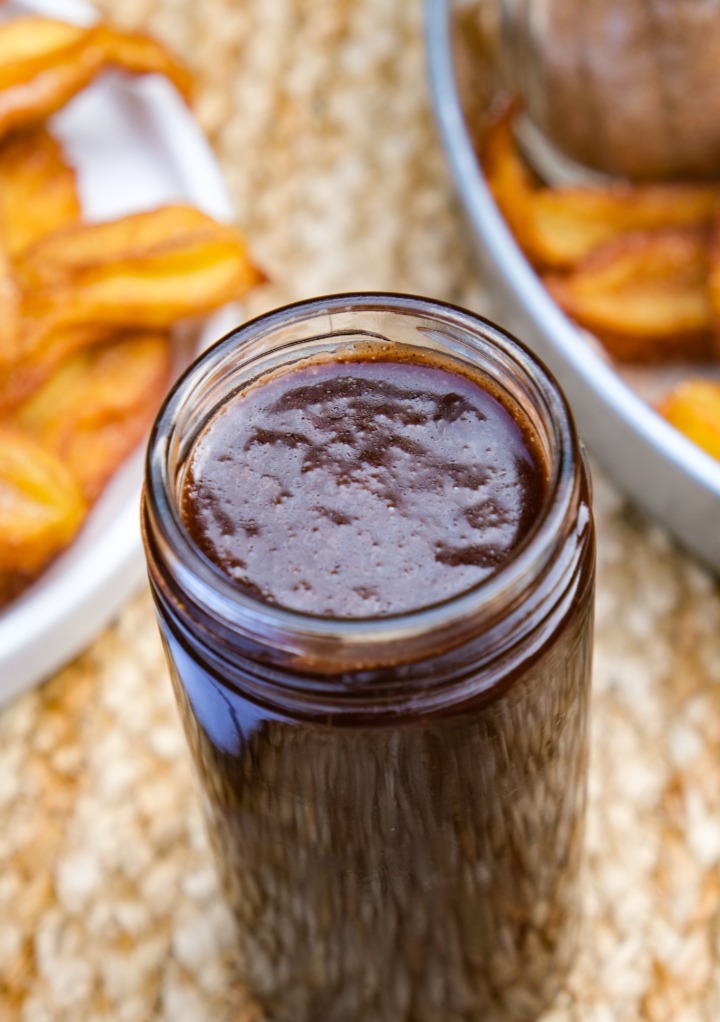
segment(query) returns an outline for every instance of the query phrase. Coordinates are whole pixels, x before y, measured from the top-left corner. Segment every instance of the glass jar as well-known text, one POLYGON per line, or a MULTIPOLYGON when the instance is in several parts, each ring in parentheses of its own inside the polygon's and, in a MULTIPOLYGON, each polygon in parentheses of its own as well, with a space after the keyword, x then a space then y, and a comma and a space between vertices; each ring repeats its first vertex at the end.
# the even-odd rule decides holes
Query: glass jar
POLYGON ((577 924, 588 740, 587 727, 594 577, 594 538, 586 468, 568 408, 556 384, 527 350, 497 327, 462 310, 422 299, 388 295, 341 295, 288 307, 244 325, 205 353, 177 384, 158 417, 149 446, 143 518, 149 573, 172 679, 199 780, 210 834, 226 894, 238 922, 241 976, 275 1022, 507 1022, 533 1019, 550 1002, 570 963, 577 924), (387 346, 490 377, 512 408, 521 405, 537 433, 551 478, 545 505, 534 531, 495 575, 457 597, 394 617, 342 620, 315 617, 262 603, 241 591, 194 548, 178 511, 185 462, 200 429, 229 397, 266 375, 314 360, 387 346))
POLYGON ((720 45, 720 0, 499 0, 501 49, 506 77, 513 92, 520 96, 525 114, 519 132, 529 156, 544 176, 556 181, 587 177, 589 171, 644 180, 720 177, 720 75, 716 61, 720 45))

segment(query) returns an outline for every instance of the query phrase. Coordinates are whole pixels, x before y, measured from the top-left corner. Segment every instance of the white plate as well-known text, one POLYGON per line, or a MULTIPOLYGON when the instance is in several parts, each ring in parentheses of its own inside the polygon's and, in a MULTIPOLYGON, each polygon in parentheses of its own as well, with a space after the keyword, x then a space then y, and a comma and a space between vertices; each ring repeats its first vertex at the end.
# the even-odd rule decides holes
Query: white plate
MULTIPOLYGON (((231 219, 232 209, 222 177, 208 144, 184 103, 169 82, 157 76, 134 78, 108 73, 68 104, 51 122, 51 130, 61 139, 78 174, 83 213, 87 219, 105 219, 175 201, 189 201, 219 219, 231 219)), ((84 648, 117 613, 142 582, 145 572, 139 530, 139 497, 142 474, 142 451, 136 452, 116 474, 92 512, 78 539, 26 593, 0 614, 0 703, 55 671, 84 648)), ((92 8, 75 0, 27 0, 22 4, 7 4, 2 13, 42 13, 76 23, 90 23, 96 15, 92 8)), ((227 332, 238 320, 238 309, 225 309, 208 320, 194 349, 198 350, 227 332)))

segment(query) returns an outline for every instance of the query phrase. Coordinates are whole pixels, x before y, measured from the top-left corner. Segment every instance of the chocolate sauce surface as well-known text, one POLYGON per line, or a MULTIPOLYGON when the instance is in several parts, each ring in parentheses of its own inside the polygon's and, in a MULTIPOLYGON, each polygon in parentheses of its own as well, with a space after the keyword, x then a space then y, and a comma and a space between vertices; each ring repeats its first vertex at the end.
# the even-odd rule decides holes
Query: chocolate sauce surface
POLYGON ((270 604, 323 617, 358 618, 394 615, 415 610, 457 595, 481 582, 506 562, 537 521, 546 491, 546 472, 527 425, 517 420, 497 397, 469 377, 426 362, 350 360, 307 365, 258 383, 226 403, 200 434, 191 452, 183 485, 181 507, 184 524, 198 548, 246 592, 270 604))

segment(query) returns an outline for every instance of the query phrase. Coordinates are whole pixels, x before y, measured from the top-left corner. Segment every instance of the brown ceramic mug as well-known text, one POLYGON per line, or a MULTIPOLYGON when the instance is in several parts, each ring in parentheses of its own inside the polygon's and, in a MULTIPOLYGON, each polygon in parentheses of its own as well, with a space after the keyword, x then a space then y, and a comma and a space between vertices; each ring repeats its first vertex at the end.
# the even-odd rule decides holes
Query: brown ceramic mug
POLYGON ((599 3, 577 0, 498 0, 503 66, 511 89, 521 97, 525 113, 520 130, 525 147, 539 170, 552 180, 585 177, 593 172, 645 180, 718 177, 720 170, 720 81, 716 57, 720 43, 720 0, 603 0, 599 3))

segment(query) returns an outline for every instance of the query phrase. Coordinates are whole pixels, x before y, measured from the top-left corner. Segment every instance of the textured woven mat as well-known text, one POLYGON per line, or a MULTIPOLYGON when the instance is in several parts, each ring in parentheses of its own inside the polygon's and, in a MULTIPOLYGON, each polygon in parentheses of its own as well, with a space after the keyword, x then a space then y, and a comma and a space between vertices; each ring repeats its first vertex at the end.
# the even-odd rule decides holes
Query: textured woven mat
MULTIPOLYGON (((141 595, 74 665, 0 714, 0 1020, 244 1021, 256 1018, 232 975, 232 934, 217 889, 148 598, 141 595)), ((249 301, 249 314, 292 299, 337 290, 371 288, 422 292, 482 310, 483 294, 429 113, 419 0, 129 0, 120 6, 103 0, 102 6, 128 24, 149 26, 187 58, 200 74, 199 116, 216 147, 254 252, 276 282, 249 301)), ((576 967, 547 1022, 718 1022, 720 1004, 720 594, 708 578, 598 479, 596 483, 600 557, 585 929, 576 967)))

